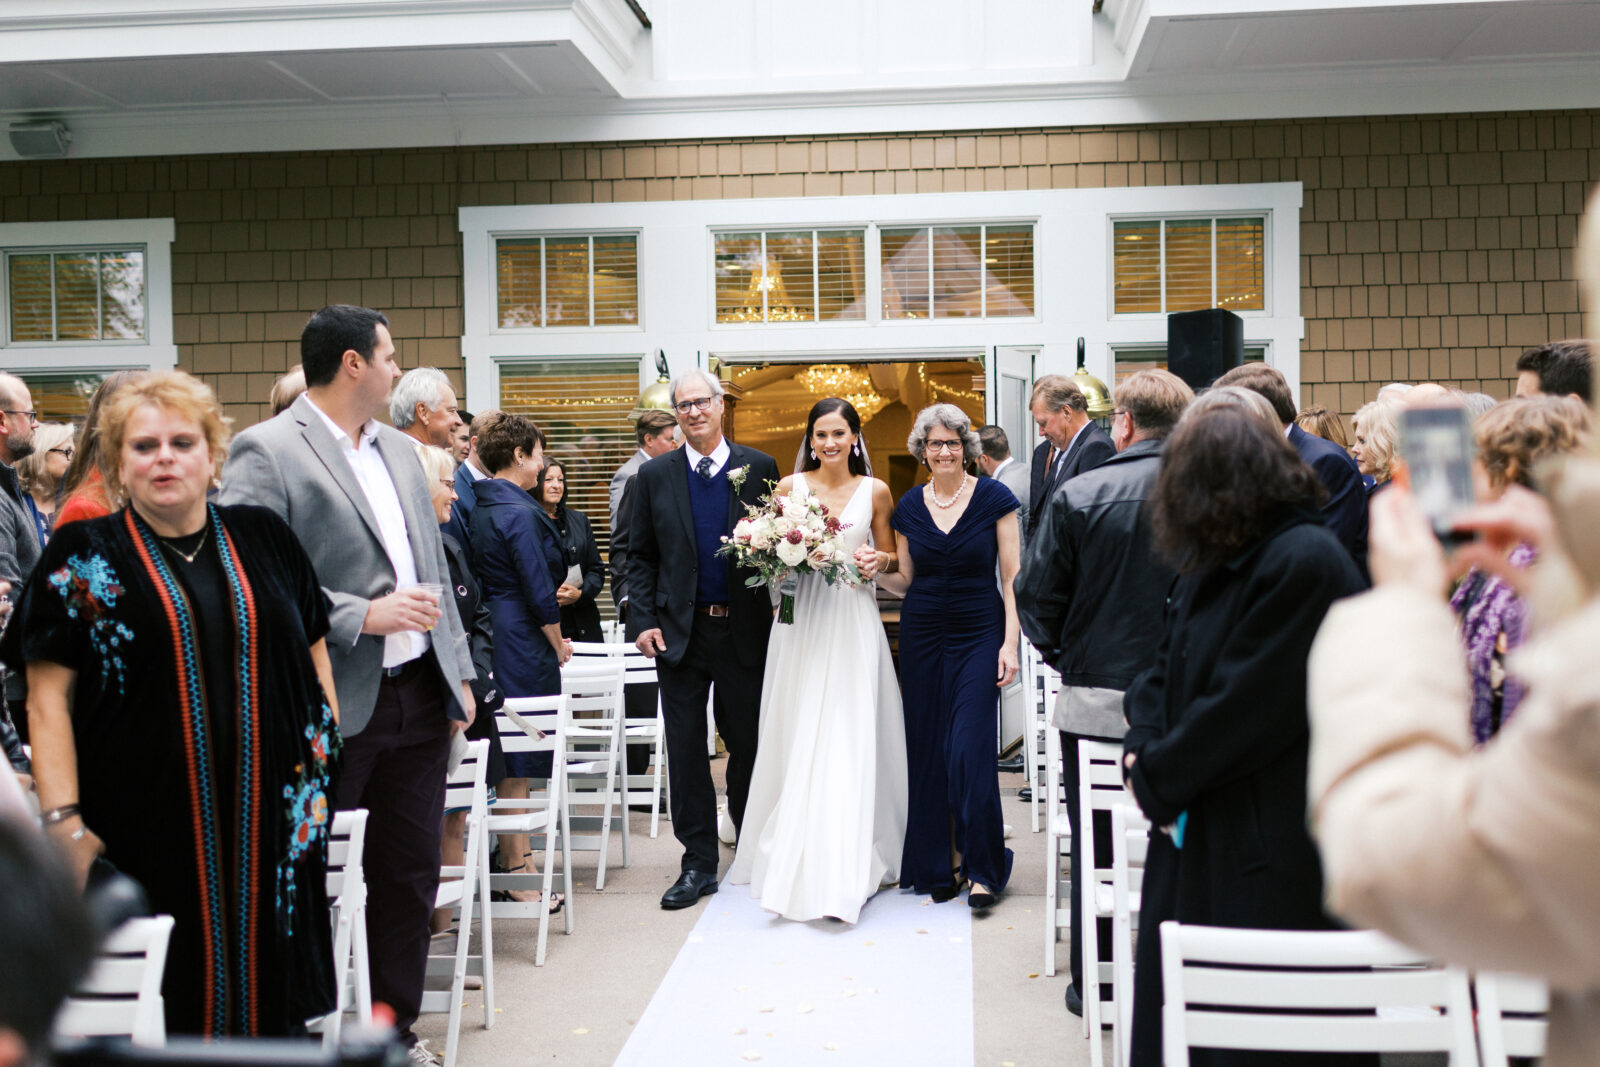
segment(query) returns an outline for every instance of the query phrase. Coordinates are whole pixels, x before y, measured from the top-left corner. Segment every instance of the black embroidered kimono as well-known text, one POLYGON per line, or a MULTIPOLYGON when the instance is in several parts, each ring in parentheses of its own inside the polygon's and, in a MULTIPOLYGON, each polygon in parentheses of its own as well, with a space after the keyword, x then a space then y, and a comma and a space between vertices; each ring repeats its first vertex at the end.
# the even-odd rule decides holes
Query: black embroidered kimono
POLYGON ((168 1032, 216 1036, 292 1034, 334 1006, 329 912, 325 880, 331 782, 339 741, 308 651, 329 629, 324 598, 310 563, 287 525, 264 507, 212 507, 204 537, 184 539, 179 557, 130 510, 65 526, 53 537, 23 596, 5 645, 7 662, 56 662, 77 671, 71 710, 78 765, 80 807, 86 824, 105 841, 109 862, 144 885, 154 913, 175 916, 163 987, 168 1032), (209 552, 209 572, 198 574, 180 557, 209 552))

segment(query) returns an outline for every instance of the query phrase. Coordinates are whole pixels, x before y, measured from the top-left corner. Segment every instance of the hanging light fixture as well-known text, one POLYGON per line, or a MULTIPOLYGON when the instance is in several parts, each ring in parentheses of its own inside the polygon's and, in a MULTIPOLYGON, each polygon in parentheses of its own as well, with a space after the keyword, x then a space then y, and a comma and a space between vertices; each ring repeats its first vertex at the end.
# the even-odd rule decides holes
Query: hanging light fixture
POLYGON ((863 421, 869 420, 890 402, 874 389, 868 369, 862 366, 846 364, 816 364, 801 370, 795 377, 796 382, 816 397, 838 396, 852 404, 863 421))

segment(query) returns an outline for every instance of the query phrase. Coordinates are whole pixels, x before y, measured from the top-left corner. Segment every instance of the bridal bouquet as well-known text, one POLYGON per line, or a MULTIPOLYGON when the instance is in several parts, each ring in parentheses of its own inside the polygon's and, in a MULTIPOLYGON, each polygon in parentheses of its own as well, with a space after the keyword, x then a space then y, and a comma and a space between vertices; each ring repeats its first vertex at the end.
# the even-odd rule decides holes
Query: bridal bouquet
POLYGON ((756 571, 745 583, 747 587, 765 584, 778 587, 781 597, 778 621, 789 625, 794 622, 794 600, 800 574, 819 574, 830 584, 859 584, 862 578, 840 535, 847 526, 831 515, 818 497, 803 488, 788 493, 765 495, 759 505, 746 505, 747 517, 738 521, 730 537, 725 537, 718 555, 732 555, 738 565, 756 571))

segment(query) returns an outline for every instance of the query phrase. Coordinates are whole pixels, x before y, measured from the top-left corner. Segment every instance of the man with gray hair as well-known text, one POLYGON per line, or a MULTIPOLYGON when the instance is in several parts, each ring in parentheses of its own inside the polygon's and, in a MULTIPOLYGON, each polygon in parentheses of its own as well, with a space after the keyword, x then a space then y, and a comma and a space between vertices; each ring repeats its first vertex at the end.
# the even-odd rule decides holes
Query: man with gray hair
MULTIPOLYGON (((1163 626, 1166 597, 1176 575, 1155 551, 1147 511, 1161 467, 1163 443, 1195 396, 1187 384, 1169 371, 1152 369, 1138 372, 1116 387, 1112 438, 1118 454, 1064 484, 1050 499, 1027 548, 1015 586, 1019 620, 1025 635, 1060 673, 1063 687, 1051 720, 1061 732, 1064 788, 1072 832, 1071 883, 1080 887, 1078 745, 1079 739, 1118 741, 1124 735, 1123 696, 1136 675, 1154 665, 1163 626)), ((1070 924, 1068 1010, 1081 1016, 1084 985, 1079 902, 1074 899, 1070 924)), ((1110 867, 1111 828, 1108 816, 1095 824, 1095 867, 1110 867)), ((1095 975, 1089 975, 1088 993, 1099 995, 1095 975)), ((1109 940, 1109 922, 1102 923, 1100 944, 1109 940)))
POLYGON ((405 373, 396 385, 390 399, 390 415, 394 427, 421 443, 452 450, 455 431, 463 424, 458 411, 457 398, 448 378, 442 371, 432 367, 419 367, 405 373))
POLYGON ((1072 379, 1063 375, 1051 374, 1040 377, 1036 382, 1030 400, 1030 410, 1039 432, 1045 439, 1036 449, 1033 456, 1027 512, 1029 522, 1023 533, 1029 537, 1037 527, 1050 497, 1061 484, 1082 472, 1091 469, 1116 453, 1109 437, 1087 415, 1088 400, 1072 379))
POLYGON ((661 899, 664 910, 686 908, 717 889, 719 860, 715 791, 705 750, 705 712, 709 690, 716 724, 728 750, 727 781, 728 811, 736 829, 742 826, 759 733, 759 711, 768 640, 774 619, 767 587, 745 585, 754 573, 717 554, 736 519, 780 478, 772 456, 727 441, 721 432, 724 407, 722 384, 699 368, 673 379, 670 396, 686 443, 642 464, 631 486, 628 635, 657 666, 671 783, 670 804, 674 833, 685 849, 680 877, 661 899))
MULTIPOLYGON (((27 384, 15 375, 0 373, 0 581, 9 582, 13 591, 20 591, 41 555, 42 547, 39 540, 37 507, 31 494, 22 489, 15 465, 34 452, 33 436, 38 423, 27 384)), ((21 672, 10 672, 5 679, 6 702, 15 714, 21 715, 26 688, 21 672)))

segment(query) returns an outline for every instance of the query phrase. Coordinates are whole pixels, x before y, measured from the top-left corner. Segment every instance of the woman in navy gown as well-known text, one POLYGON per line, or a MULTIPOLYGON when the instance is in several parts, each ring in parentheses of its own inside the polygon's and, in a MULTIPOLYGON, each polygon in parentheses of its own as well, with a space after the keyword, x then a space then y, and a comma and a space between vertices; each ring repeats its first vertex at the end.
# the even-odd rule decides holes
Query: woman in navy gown
POLYGON ((979 453, 979 442, 967 416, 951 404, 938 404, 919 412, 907 447, 931 472, 931 481, 902 497, 890 522, 896 533, 900 573, 879 577, 880 585, 905 595, 899 633, 899 656, 908 753, 909 807, 900 882, 941 902, 957 897, 964 882, 971 884, 967 902, 974 908, 990 907, 1009 879, 1013 853, 1006 847, 995 759, 996 721, 999 691, 1016 676, 1019 627, 1012 587, 1020 563, 1019 502, 1000 481, 972 477, 965 468, 979 453))
MULTIPOLYGON (((561 693, 560 667, 571 655, 570 645, 562 638, 556 592, 567 570, 554 526, 528 490, 536 484, 543 462, 542 443, 536 425, 521 415, 502 414, 485 426, 478 438, 478 454, 490 476, 473 484, 477 502, 470 519, 473 569, 492 619, 494 674, 507 697, 549 696, 561 693)), ((505 753, 507 777, 498 784, 497 795, 507 800, 529 797, 529 778, 546 778, 551 768, 549 753, 505 753)), ((501 868, 513 873, 526 873, 527 835, 507 834, 500 836, 501 868)), ((528 902, 540 900, 538 891, 511 891, 513 900, 528 902)))

